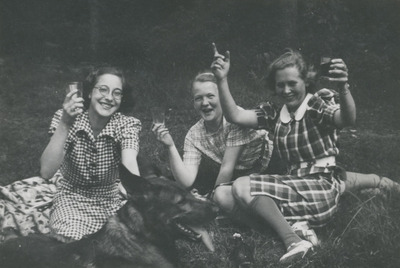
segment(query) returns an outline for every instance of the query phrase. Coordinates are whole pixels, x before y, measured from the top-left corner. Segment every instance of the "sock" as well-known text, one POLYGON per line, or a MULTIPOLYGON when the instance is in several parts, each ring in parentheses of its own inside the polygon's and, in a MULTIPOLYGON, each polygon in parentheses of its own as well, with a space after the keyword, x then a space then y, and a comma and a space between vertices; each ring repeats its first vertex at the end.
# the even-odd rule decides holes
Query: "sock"
POLYGON ((299 241, 303 240, 297 235, 295 233, 289 224, 286 220, 273 199, 267 196, 257 196, 253 198, 250 204, 250 209, 256 213, 256 214, 261 216, 276 232, 283 242, 287 248, 293 243, 301 242, 299 241))
POLYGON ((386 177, 381 177, 375 174, 366 174, 350 172, 346 172, 346 176, 347 178, 345 182, 346 184, 346 191, 366 189, 369 188, 382 188, 388 190, 393 190, 400 193, 400 185, 386 177))
POLYGON ((233 208, 230 212, 228 212, 231 217, 235 220, 239 221, 239 222, 244 224, 249 227, 258 231, 262 232, 266 229, 265 223, 262 218, 257 215, 246 210, 237 204, 235 204, 233 208))

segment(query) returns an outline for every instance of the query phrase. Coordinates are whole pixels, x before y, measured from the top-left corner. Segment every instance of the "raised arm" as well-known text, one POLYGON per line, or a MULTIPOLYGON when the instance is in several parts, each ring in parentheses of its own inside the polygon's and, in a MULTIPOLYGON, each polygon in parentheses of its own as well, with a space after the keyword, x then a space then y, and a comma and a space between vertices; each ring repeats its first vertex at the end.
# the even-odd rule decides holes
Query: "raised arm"
POLYGON ((77 90, 68 93, 64 101, 63 106, 63 110, 61 118, 56 129, 44 151, 42 154, 40 161, 41 168, 40 169, 40 174, 43 178, 48 179, 52 177, 56 172, 59 168, 63 160, 65 154, 64 149, 64 145, 68 136, 68 132, 74 121, 77 115, 83 112, 83 99, 76 96, 77 90))
POLYGON ((224 55, 219 54, 216 47, 213 42, 214 59, 211 65, 213 72, 217 79, 217 82, 220 100, 224 115, 227 121, 246 127, 251 128, 257 128, 258 124, 257 116, 254 110, 239 110, 230 92, 228 82, 228 76, 230 65, 230 54, 228 50, 224 55))
POLYGON ((165 145, 168 151, 170 166, 171 170, 176 181, 186 188, 188 188, 192 186, 194 182, 198 172, 198 165, 188 165, 188 166, 184 164, 180 155, 176 147, 172 137, 169 133, 168 129, 163 125, 156 125, 151 129, 156 136, 159 141, 165 145))
POLYGON ((336 126, 340 128, 356 124, 355 123, 356 117, 356 108, 355 103, 349 88, 348 79, 348 70, 346 65, 342 59, 332 59, 329 73, 332 75, 328 78, 330 81, 337 82, 340 102, 340 110, 336 111, 334 115, 334 121, 336 126))

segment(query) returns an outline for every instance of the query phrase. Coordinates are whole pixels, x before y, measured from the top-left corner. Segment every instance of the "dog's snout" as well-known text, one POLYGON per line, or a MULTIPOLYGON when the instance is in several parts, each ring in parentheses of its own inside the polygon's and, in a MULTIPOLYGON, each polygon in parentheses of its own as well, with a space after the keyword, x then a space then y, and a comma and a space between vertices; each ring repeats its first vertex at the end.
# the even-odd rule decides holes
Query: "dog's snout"
POLYGON ((212 213, 217 214, 219 213, 220 209, 217 205, 213 204, 211 208, 212 212, 212 213))

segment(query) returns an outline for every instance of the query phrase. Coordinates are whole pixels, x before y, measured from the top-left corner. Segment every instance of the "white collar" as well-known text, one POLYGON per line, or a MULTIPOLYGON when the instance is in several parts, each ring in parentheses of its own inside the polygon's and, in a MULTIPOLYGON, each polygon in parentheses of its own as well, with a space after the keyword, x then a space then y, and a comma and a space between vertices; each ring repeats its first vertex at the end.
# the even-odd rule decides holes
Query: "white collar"
MULTIPOLYGON (((309 93, 308 93, 302 103, 299 107, 294 114, 294 119, 297 121, 301 120, 304 116, 304 115, 307 110, 308 105, 307 105, 309 100, 313 95, 309 93)), ((286 105, 284 105, 281 110, 280 113, 280 121, 285 124, 290 122, 292 119, 292 118, 288 109, 286 105)))

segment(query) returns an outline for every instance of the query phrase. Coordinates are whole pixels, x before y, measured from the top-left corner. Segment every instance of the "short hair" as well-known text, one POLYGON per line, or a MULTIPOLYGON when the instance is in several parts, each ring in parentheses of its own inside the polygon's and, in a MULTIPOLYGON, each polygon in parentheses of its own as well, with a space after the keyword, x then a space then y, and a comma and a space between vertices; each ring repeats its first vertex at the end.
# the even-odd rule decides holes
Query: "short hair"
POLYGON ((192 79, 191 85, 191 89, 193 89, 193 84, 196 82, 211 82, 215 84, 217 84, 217 80, 215 76, 210 70, 205 70, 207 71, 203 71, 197 74, 193 80, 192 79))
POLYGON ((120 107, 118 111, 125 113, 129 112, 134 106, 133 90, 126 80, 123 71, 119 67, 109 66, 102 66, 90 72, 89 74, 83 82, 83 92, 84 106, 87 110, 90 104, 90 100, 89 96, 92 92, 96 83, 97 83, 100 76, 107 74, 115 75, 121 79, 122 86, 122 90, 123 94, 121 99, 121 103, 120 107))
POLYGON ((271 90, 275 91, 276 75, 277 71, 282 70, 289 67, 295 67, 298 69, 300 77, 306 84, 306 91, 308 92, 312 90, 314 84, 312 80, 313 78, 309 73, 309 69, 303 57, 300 52, 294 50, 289 48, 286 48, 284 53, 272 62, 269 67, 268 80, 268 85, 271 90))

